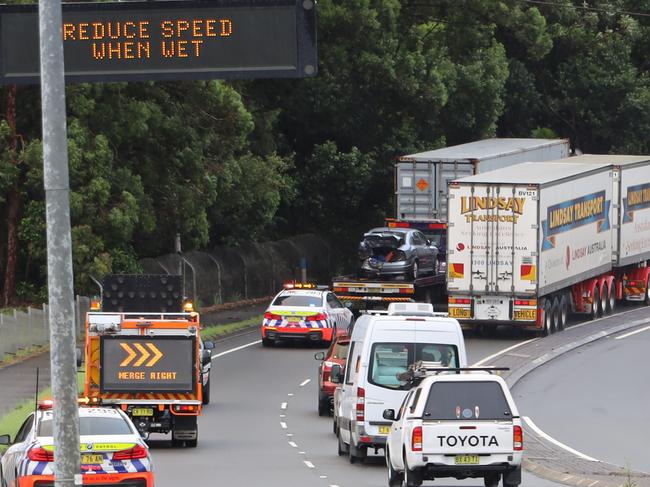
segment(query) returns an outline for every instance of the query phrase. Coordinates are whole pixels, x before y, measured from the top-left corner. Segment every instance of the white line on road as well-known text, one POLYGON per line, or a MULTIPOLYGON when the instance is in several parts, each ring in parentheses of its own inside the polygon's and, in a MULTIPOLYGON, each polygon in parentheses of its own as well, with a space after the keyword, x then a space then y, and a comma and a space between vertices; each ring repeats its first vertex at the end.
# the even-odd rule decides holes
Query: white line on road
POLYGON ((528 417, 524 416, 523 419, 536 433, 544 438, 548 441, 565 450, 585 460, 593 462, 599 462, 599 460, 584 454, 568 446, 553 438, 544 432, 528 417))
POLYGON ((645 331, 650 330, 650 326, 647 326, 633 331, 625 334, 614 337, 617 340, 623 339, 628 337, 645 331))
POLYGON ((291 397, 295 394, 292 393, 288 393, 287 396, 291 397))
POLYGON ((306 379, 306 380, 301 383, 300 383, 299 387, 304 387, 306 385, 310 382, 311 382, 311 379, 306 379))
POLYGON ((299 451, 300 456, 301 455, 305 455, 307 453, 304 451, 299 451))
POLYGON ((281 403, 281 406, 280 406, 282 410, 286 410, 287 408, 287 402, 285 402, 281 403))
POLYGON ((298 446, 295 442, 291 441, 288 442, 288 443, 291 447, 295 448, 299 447, 298 446))
POLYGON ((283 429, 287 429, 287 423, 283 422, 280 422, 281 428, 283 429))
POLYGON ((309 461, 303 461, 304 464, 309 468, 314 469, 315 467, 313 463, 309 461))
POLYGON ((482 359, 474 364, 473 367, 477 367, 499 356, 533 341, 538 340, 538 338, 532 338, 509 347, 495 353, 489 356, 482 359))
POLYGON ((320 477, 321 479, 325 479, 328 477, 325 475, 321 475, 320 477))
POLYGON ((257 344, 261 343, 261 340, 256 340, 258 341, 251 342, 235 348, 227 350, 223 352, 216 354, 212 356, 212 360, 223 356, 243 349, 257 344))
POLYGON ((280 414, 280 418, 286 418, 286 415, 284 414, 280 414))

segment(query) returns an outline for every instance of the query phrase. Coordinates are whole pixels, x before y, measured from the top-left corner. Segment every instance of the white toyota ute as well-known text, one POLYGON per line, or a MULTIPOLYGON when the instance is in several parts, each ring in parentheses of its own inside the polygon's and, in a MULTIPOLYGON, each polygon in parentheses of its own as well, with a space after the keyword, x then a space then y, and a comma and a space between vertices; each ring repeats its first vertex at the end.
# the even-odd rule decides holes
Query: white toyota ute
POLYGON ((486 487, 496 487, 502 477, 504 487, 515 487, 521 483, 521 468, 523 444, 523 435, 519 414, 505 381, 500 377, 483 369, 461 368, 453 369, 436 367, 435 362, 422 375, 422 368, 427 367, 421 363, 414 366, 415 378, 421 373, 419 384, 410 390, 398 411, 389 408, 384 411, 384 419, 393 420, 385 449, 389 487, 404 485, 411 487, 420 486, 423 481, 442 477, 465 478, 484 478, 486 487))

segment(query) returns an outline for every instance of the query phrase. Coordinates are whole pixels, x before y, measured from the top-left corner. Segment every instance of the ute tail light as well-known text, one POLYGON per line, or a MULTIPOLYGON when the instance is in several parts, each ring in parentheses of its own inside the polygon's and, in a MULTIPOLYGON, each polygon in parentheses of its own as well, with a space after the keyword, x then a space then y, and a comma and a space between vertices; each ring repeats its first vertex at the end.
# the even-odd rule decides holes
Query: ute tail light
POLYGON ((309 321, 322 321, 327 319, 327 315, 324 313, 317 313, 319 314, 308 316, 307 316, 306 320, 309 321))
POLYGON ((265 312, 264 317, 264 319, 273 320, 282 320, 282 316, 269 312, 265 312))
POLYGON ((422 452, 423 437, 422 426, 417 426, 412 430, 411 445, 411 450, 415 452, 422 452))
POLYGON ((140 459, 147 458, 147 449, 141 445, 137 444, 135 446, 129 449, 118 451, 113 454, 113 461, 123 460, 127 460, 140 459))
POLYGON ((513 429, 513 441, 514 451, 522 451, 523 449, 523 432, 521 426, 519 426, 515 425, 513 429))
POLYGON ((48 451, 41 447, 36 447, 38 448, 33 448, 29 450, 27 455, 29 460, 37 462, 54 462, 54 455, 52 451, 48 451))
POLYGON ((357 390, 356 416, 356 420, 361 422, 365 421, 365 389, 358 387, 357 390))

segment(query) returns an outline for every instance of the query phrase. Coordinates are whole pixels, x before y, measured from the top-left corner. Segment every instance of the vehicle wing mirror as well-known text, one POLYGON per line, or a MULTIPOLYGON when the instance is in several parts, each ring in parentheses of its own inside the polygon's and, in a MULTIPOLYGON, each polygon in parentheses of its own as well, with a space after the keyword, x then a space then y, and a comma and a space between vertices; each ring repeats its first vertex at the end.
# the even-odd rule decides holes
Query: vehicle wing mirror
POLYGON ((204 341, 203 345, 205 350, 213 350, 215 347, 215 345, 213 341, 204 341))
POLYGON ((334 383, 335 384, 339 384, 342 382, 343 370, 340 364, 334 364, 330 372, 330 382, 334 383))
POLYGON ((394 421, 395 419, 395 410, 393 409, 385 409, 383 412, 383 418, 390 421, 394 421))
POLYGON ((317 352, 314 356, 315 359, 318 360, 324 360, 325 356, 325 353, 321 351, 322 352, 317 352))
POLYGON ((0 435, 0 445, 10 445, 11 443, 11 438, 9 434, 2 434, 4 435, 0 435))
POLYGON ((81 367, 83 363, 83 352, 81 348, 79 347, 77 347, 75 351, 76 357, 76 364, 77 368, 81 368, 81 367))
POLYGON ((202 365, 206 365, 210 363, 212 359, 212 355, 210 350, 203 350, 202 355, 202 365))

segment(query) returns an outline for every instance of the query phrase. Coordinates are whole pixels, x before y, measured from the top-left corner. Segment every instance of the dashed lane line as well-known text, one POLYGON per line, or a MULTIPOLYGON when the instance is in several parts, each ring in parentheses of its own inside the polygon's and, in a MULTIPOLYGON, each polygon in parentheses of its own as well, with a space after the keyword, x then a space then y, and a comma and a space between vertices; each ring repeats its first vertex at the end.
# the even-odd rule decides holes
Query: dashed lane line
POLYGON ((283 429, 287 429, 287 427, 288 427, 286 422, 280 422, 281 428, 283 429))
POLYGON ((309 468, 314 470, 315 466, 312 462, 306 460, 302 462, 309 468))
POLYGON ((600 460, 594 458, 584 454, 564 444, 550 436, 541 430, 529 417, 523 416, 524 421, 528 424, 528 426, 532 429, 539 435, 544 438, 548 441, 565 450, 585 460, 592 462, 600 462, 600 460))
POLYGON ((289 441, 288 443, 291 447, 296 448, 299 446, 293 441, 289 441))
POLYGON ((280 407, 282 410, 286 410, 287 408, 288 403, 287 402, 283 402, 280 407))
POLYGON ((310 381, 311 383, 311 379, 308 379, 304 380, 301 384, 300 382, 299 387, 303 387, 309 383, 310 381))

